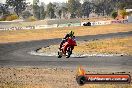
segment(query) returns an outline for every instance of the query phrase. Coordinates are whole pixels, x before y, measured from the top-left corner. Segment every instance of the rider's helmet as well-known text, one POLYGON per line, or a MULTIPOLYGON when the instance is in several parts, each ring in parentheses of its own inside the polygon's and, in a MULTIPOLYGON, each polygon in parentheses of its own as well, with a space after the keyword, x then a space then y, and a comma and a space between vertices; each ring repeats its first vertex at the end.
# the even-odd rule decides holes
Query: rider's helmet
POLYGON ((72 30, 69 34, 70 37, 73 37, 74 36, 74 32, 72 30))

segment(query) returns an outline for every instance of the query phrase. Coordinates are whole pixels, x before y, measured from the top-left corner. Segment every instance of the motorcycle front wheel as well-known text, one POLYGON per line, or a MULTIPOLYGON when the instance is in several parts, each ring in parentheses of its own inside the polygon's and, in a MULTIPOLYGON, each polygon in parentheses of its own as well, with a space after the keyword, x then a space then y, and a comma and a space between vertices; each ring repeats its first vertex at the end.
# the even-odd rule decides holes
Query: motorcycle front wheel
POLYGON ((72 52, 72 50, 70 46, 67 50, 67 53, 66 58, 69 58, 71 56, 72 52))

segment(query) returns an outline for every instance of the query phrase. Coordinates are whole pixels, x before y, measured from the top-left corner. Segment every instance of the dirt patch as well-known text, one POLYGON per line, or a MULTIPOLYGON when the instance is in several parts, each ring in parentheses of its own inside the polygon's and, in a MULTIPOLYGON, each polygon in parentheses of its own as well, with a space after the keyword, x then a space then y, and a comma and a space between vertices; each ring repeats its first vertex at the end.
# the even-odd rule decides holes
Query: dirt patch
POLYGON ((0 67, 0 84, 1 88, 131 88, 132 86, 131 84, 87 84, 83 86, 79 86, 76 82, 75 78, 77 71, 77 70, 68 69, 58 68, 50 68, 34 67, 0 67))
POLYGON ((100 26, 82 27, 73 27, 57 28, 43 29, 37 30, 39 29, 33 30, 20 30, 4 31, 0 31, 0 43, 16 42, 25 41, 37 40, 46 39, 61 38, 63 38, 65 34, 70 32, 72 29, 75 33, 75 36, 81 36, 90 35, 105 34, 110 33, 125 32, 131 31, 132 27, 132 24, 114 24, 110 25, 100 26))
POLYGON ((17 68, 11 67, 13 68, 3 67, 5 68, 0 68, 0 78, 1 78, 0 82, 0 86, 4 88, 13 88, 11 87, 16 88, 16 87, 19 88, 77 88, 78 85, 77 85, 75 80, 72 79, 75 79, 75 71, 69 69, 49 68, 45 68, 29 67, 17 68))
POLYGON ((97 18, 99 17, 94 17, 92 18, 84 18, 80 20, 83 22, 92 22, 99 21, 103 21, 114 20, 113 18, 107 17, 103 17, 97 18))

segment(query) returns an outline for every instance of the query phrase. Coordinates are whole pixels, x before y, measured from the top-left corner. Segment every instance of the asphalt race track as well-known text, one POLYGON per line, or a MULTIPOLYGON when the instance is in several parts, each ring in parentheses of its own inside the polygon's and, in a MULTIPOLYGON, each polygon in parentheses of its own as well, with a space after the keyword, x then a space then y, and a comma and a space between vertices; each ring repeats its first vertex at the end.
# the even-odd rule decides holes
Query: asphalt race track
MULTIPOLYGON (((82 65, 88 69, 91 70, 95 70, 112 71, 118 71, 123 72, 127 71, 128 72, 132 72, 132 56, 123 56, 105 57, 95 57, 97 56, 89 57, 84 57, 78 58, 80 57, 65 58, 61 58, 61 59, 56 57, 50 56, 52 57, 46 56, 34 56, 27 53, 28 52, 32 50, 36 50, 38 48, 55 44, 59 44, 61 40, 62 39, 50 39, 48 40, 40 40, 34 41, 22 42, 16 43, 0 44, 0 66, 42 66, 67 67, 75 68, 80 65, 82 65)), ((101 39, 109 38, 118 37, 132 36, 132 31, 128 32, 124 32, 116 33, 105 34, 95 35, 83 36, 77 37, 77 41, 81 41, 82 40, 86 41, 90 40, 101 39)))

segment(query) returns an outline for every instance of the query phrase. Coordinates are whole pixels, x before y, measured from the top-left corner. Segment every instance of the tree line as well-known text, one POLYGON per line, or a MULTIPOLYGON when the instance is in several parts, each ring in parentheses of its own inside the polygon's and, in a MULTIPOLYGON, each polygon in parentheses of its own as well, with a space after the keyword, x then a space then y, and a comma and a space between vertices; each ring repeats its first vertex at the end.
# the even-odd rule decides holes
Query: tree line
POLYGON ((42 20, 46 18, 50 18, 51 19, 56 18, 60 18, 70 16, 70 18, 76 18, 89 17, 90 13, 94 13, 98 15, 99 16, 110 16, 113 11, 117 11, 117 9, 119 9, 132 8, 132 0, 84 0, 82 4, 80 1, 81 0, 68 0, 68 2, 66 3, 50 3, 46 5, 43 3, 41 3, 41 5, 39 0, 33 0, 33 4, 29 6, 33 7, 32 8, 33 12, 32 14, 30 11, 25 11, 26 9, 29 5, 26 2, 26 0, 6 0, 6 4, 0 4, 0 14, 3 14, 3 16, 6 16, 10 14, 9 9, 11 7, 13 7, 14 11, 18 17, 21 16, 26 19, 27 18, 31 16, 33 16, 37 19, 42 20))

